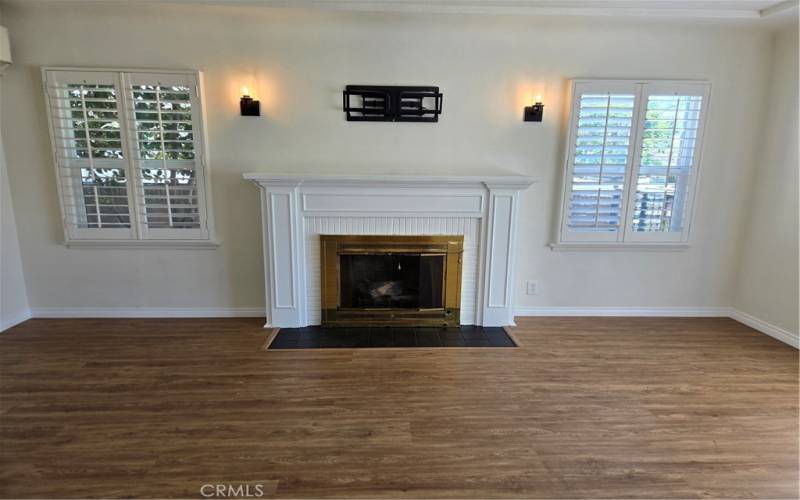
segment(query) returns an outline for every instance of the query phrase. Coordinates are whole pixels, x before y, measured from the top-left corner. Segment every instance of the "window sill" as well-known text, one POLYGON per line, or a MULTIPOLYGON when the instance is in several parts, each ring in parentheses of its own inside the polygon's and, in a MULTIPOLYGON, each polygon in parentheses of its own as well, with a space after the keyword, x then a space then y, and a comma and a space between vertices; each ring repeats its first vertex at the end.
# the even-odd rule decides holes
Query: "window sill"
POLYGON ((220 242, 207 240, 105 240, 73 240, 69 241, 65 241, 64 245, 69 248, 87 248, 110 249, 204 249, 213 250, 220 246, 220 242))
POLYGON ((552 251, 566 252, 573 251, 651 251, 655 252, 676 251, 684 251, 690 248, 690 245, 686 243, 550 243, 549 245, 552 251))

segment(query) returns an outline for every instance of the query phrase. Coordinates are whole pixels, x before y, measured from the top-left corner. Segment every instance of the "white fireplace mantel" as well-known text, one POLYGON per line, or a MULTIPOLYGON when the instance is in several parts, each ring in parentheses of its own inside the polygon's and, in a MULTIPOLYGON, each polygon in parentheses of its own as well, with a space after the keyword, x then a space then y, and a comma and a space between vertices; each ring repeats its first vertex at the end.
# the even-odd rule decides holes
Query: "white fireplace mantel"
POLYGON ((534 178, 523 176, 360 176, 282 175, 263 173, 248 173, 243 176, 258 185, 261 191, 267 327, 300 327, 319 323, 319 234, 464 234, 465 246, 462 285, 462 323, 489 326, 513 325, 513 275, 519 193, 534 182, 534 178))

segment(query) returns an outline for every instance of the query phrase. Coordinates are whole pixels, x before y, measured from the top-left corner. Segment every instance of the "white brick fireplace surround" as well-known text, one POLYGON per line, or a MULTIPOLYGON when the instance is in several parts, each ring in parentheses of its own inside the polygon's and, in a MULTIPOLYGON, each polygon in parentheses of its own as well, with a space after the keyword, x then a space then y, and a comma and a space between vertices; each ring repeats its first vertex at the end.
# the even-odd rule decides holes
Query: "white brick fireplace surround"
POLYGON ((520 176, 455 176, 451 177, 415 176, 335 176, 250 173, 243 176, 258 185, 261 191, 267 327, 300 327, 320 323, 320 274, 319 234, 436 235, 464 235, 464 244, 461 308, 461 324, 500 326, 513 324, 513 275, 519 193, 534 183, 532 178, 520 176))

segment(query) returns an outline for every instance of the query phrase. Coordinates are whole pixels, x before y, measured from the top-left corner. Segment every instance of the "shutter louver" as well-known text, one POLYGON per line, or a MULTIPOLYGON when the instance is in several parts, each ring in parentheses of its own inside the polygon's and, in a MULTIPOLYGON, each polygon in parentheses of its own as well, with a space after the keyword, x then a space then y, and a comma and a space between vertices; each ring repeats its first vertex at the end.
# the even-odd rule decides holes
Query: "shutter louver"
POLYGON ((683 209, 687 200, 690 176, 694 162, 694 155, 698 134, 702 101, 702 96, 680 95, 648 95, 642 132, 640 157, 632 216, 631 230, 637 232, 681 232, 684 225, 683 209))
POLYGON ((46 83, 57 169, 67 232, 72 238, 127 239, 132 235, 130 209, 128 163, 126 158, 123 134, 120 127, 121 122, 119 95, 115 75, 108 73, 94 73, 88 74, 76 72, 56 75, 49 72, 46 83))
POLYGON ((617 231, 620 225, 623 191, 630 141, 633 112, 634 95, 600 94, 583 94, 580 99, 579 115, 574 156, 569 226, 572 230, 589 231, 617 231))
POLYGON ((141 181, 143 189, 143 222, 149 228, 200 228, 199 208, 192 115, 191 95, 193 88, 175 85, 132 85, 131 90, 135 121, 141 181))
POLYGON ((593 240, 616 241, 620 232, 625 202, 625 184, 629 169, 632 150, 632 132, 635 114, 634 110, 637 98, 634 85, 616 86, 588 85, 577 84, 575 93, 569 161, 568 191, 565 209, 564 233, 572 240, 593 240))

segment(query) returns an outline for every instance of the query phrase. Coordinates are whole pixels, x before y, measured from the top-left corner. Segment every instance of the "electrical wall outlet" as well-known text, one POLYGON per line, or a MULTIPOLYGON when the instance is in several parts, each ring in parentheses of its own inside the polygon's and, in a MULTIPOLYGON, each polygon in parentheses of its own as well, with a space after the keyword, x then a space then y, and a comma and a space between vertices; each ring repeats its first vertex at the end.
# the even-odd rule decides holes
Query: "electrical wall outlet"
POLYGON ((536 295, 537 293, 537 282, 535 281, 526 281, 526 291, 527 295, 536 295))

